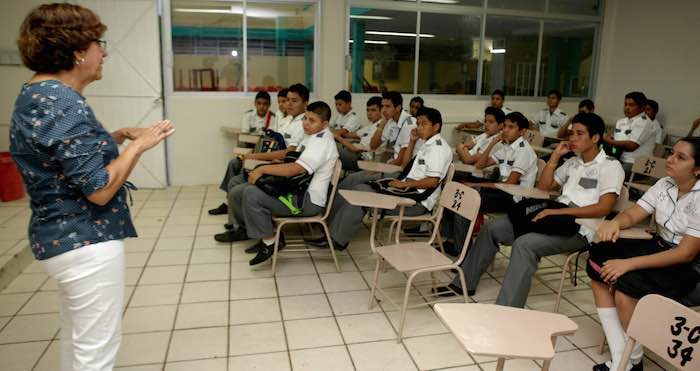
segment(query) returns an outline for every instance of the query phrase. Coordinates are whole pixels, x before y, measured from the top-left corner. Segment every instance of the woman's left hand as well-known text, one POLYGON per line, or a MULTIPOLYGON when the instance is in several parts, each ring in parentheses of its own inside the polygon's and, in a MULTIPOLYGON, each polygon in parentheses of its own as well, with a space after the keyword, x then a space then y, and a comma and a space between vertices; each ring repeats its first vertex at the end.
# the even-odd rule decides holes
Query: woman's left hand
POLYGON ((635 269, 629 259, 612 259, 605 262, 602 267, 600 273, 601 277, 606 283, 610 283, 614 284, 621 276, 630 271, 635 269))
POLYGON ((532 219, 532 222, 536 222, 539 220, 544 218, 548 216, 554 215, 558 215, 557 210, 558 209, 545 209, 541 211, 532 219))

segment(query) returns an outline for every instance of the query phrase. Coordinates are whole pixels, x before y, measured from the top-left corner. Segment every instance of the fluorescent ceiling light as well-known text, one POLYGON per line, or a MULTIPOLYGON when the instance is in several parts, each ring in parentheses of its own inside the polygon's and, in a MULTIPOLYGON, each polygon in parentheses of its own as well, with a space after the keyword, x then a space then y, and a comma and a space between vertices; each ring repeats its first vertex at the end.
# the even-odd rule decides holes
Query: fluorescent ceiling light
POLYGON ((394 19, 392 17, 384 16, 380 16, 362 15, 350 15, 350 18, 353 19, 358 19, 377 20, 390 20, 394 19))
POLYGON ((493 48, 491 49, 490 50, 491 54, 504 54, 506 53, 506 49, 502 48, 493 48))
POLYGON ((234 48, 231 52, 232 57, 238 57, 239 54, 237 50, 235 49, 234 48))
MULTIPOLYGON (((296 16, 295 12, 287 11, 280 11, 261 8, 254 8, 248 7, 246 10, 246 16, 252 18, 268 18, 289 17, 296 16)), ((177 8, 173 9, 174 12, 191 13, 227 14, 243 15, 243 10, 242 6, 231 6, 230 9, 208 9, 186 8, 177 8)))
POLYGON ((229 10, 223 9, 202 9, 182 8, 177 8, 173 9, 174 12, 193 13, 204 13, 223 14, 229 14, 233 13, 229 10))
MULTIPOLYGON (((394 32, 374 31, 367 31, 364 33, 371 35, 393 36, 410 37, 416 37, 415 33, 394 32)), ((420 34, 420 37, 425 38, 431 38, 435 37, 435 35, 429 34, 420 34)))
MULTIPOLYGON (((364 40, 364 43, 367 44, 371 44, 386 45, 390 43, 388 41, 380 40, 364 40)), ((349 42, 352 43, 355 41, 351 39, 350 38, 349 42)))

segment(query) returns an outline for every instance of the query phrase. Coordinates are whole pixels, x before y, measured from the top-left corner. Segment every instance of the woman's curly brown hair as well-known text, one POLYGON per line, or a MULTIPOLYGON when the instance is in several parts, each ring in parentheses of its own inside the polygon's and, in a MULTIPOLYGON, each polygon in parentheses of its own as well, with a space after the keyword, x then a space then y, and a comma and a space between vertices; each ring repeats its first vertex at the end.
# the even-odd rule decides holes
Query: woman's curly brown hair
POLYGON ((52 73, 71 70, 75 63, 75 52, 86 50, 93 41, 97 40, 103 35, 107 28, 96 14, 89 9, 76 5, 64 3, 43 4, 30 12, 21 25, 17 42, 24 65, 35 72, 46 73, 52 73))

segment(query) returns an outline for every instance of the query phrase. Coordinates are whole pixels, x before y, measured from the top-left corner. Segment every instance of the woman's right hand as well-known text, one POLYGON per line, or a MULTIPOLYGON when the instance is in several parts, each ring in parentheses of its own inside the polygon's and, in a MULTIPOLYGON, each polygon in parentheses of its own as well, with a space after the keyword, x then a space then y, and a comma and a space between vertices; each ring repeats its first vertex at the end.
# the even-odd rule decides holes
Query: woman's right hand
POLYGON ((169 120, 163 120, 156 123, 149 128, 143 131, 139 137, 133 143, 137 143, 141 151, 144 152, 152 148, 171 135, 176 131, 172 126, 169 120))
POLYGON ((601 242, 609 241, 616 242, 619 236, 620 232, 620 227, 619 222, 615 220, 605 221, 599 226, 597 233, 599 238, 601 242))

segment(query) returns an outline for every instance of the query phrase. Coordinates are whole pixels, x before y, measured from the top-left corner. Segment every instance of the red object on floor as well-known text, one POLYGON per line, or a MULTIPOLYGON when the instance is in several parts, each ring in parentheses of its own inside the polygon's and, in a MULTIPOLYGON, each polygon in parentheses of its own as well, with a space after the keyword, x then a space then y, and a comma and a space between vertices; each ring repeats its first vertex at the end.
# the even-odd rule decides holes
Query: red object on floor
POLYGON ((14 162, 11 157, 9 152, 0 152, 0 201, 6 202, 20 199, 24 197, 24 187, 22 178, 14 162))

